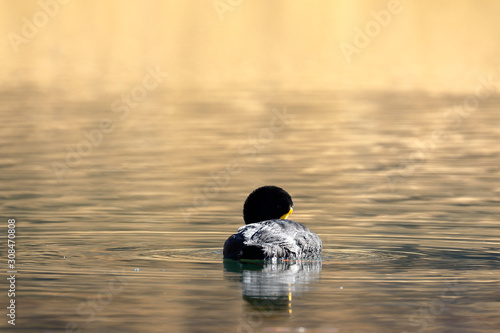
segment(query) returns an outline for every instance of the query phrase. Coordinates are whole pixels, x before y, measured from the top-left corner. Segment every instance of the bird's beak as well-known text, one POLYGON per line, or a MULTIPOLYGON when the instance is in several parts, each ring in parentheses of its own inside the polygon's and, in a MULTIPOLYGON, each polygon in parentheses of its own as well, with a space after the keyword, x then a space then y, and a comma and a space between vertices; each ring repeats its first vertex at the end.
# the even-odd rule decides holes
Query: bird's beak
POLYGON ((290 208, 289 212, 280 217, 280 219, 286 219, 292 214, 293 210, 293 208, 290 208))

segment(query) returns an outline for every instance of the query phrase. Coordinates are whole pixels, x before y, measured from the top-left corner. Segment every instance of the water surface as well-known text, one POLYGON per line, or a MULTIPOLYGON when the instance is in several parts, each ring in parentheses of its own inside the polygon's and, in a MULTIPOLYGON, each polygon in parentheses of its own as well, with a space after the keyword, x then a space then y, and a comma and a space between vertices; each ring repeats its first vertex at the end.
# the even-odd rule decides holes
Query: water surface
POLYGON ((477 109, 458 123, 443 119, 444 112, 469 95, 410 93, 321 91, 205 90, 163 90, 152 93, 123 119, 110 108, 116 94, 87 98, 56 98, 33 86, 4 90, 0 109, 1 207, 4 218, 16 218, 18 267, 17 331, 58 332, 70 331, 97 332, 494 332, 500 329, 499 262, 500 231, 498 227, 500 158, 499 99, 495 94, 481 101, 477 109), (243 222, 241 215, 243 201, 252 190, 267 183, 284 187, 293 196, 296 208, 291 218, 305 224, 322 238, 325 250, 322 261, 249 265, 222 262, 222 244, 243 222), (114 127, 93 144, 88 133, 96 133, 103 118, 111 118, 114 127), (444 130, 447 137, 425 149, 435 130, 444 130), (289 116, 283 123, 276 119, 284 113, 289 116))

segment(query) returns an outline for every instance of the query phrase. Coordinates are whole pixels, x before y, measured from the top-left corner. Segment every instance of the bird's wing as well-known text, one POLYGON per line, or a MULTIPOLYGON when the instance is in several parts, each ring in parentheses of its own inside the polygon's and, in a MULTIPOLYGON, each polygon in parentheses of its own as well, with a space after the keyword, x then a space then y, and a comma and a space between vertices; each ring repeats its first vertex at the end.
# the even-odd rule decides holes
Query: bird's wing
POLYGON ((254 230, 248 230, 245 236, 245 244, 252 246, 259 246, 263 248, 264 252, 267 257, 281 257, 294 258, 301 257, 305 255, 310 256, 319 255, 321 252, 321 241, 317 235, 312 233, 304 226, 293 221, 285 220, 272 220, 259 223, 254 230))

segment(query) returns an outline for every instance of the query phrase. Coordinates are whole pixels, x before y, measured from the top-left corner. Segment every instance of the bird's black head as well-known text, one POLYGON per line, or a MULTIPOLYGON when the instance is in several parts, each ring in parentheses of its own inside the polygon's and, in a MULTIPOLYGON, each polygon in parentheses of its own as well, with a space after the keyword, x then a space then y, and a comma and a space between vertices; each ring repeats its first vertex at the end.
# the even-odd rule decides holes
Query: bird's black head
POLYGON ((285 219, 292 213, 293 207, 293 202, 291 196, 286 191, 279 187, 273 186, 264 186, 257 189, 250 194, 244 203, 243 214, 245 224, 249 224, 272 219, 285 219))

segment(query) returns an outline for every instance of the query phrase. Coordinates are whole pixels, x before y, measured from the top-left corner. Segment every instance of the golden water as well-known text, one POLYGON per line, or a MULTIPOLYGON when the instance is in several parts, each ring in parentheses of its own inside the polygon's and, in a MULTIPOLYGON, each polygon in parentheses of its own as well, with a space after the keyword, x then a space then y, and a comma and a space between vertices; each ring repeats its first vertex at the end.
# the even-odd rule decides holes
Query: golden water
MULTIPOLYGON (((405 9, 347 64, 338 44, 353 40, 354 28, 372 20, 370 12, 387 8, 387 2, 318 1, 313 3, 243 2, 221 20, 210 1, 120 2, 71 2, 60 6, 59 12, 15 53, 7 37, 3 41, 0 95, 0 209, 4 220, 15 217, 17 262, 16 329, 20 332, 416 332, 496 332, 500 327, 499 269, 500 135, 497 1, 457 2, 450 8, 431 2, 404 2, 405 9), (295 209, 291 218, 306 225, 323 239, 324 254, 321 262, 250 265, 223 263, 221 250, 224 240, 242 224, 241 210, 245 198, 254 188, 268 183, 283 187, 294 197, 295 209)), ((21 32, 24 17, 30 18, 40 10, 38 2, 3 3, 1 33, 21 32)), ((0 327, 11 329, 3 312, 0 327)), ((0 306, 8 306, 7 294, 2 293, 0 306)), ((6 236, 1 238, 2 253, 6 253, 6 236)))

